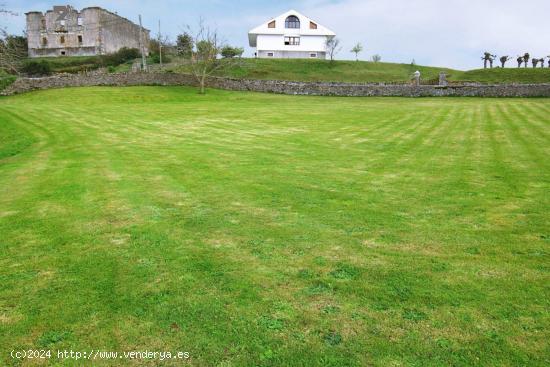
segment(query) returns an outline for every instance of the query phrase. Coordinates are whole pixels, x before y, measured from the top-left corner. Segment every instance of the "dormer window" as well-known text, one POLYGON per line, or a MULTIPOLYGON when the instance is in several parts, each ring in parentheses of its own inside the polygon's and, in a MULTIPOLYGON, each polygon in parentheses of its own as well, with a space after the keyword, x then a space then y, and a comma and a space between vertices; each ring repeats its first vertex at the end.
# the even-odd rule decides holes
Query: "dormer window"
POLYGON ((268 24, 268 28, 276 28, 276 21, 274 20, 272 21, 268 24))
POLYGON ((293 15, 290 16, 285 19, 285 28, 290 29, 299 29, 300 27, 300 22, 299 18, 293 15))

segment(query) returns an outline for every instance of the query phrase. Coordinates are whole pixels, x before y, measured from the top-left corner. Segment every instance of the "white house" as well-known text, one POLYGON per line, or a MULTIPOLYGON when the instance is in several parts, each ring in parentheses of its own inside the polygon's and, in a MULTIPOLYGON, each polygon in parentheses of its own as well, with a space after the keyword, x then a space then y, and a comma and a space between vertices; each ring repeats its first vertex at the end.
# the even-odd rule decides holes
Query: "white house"
POLYGON ((256 48, 256 56, 260 58, 309 58, 326 59, 326 43, 327 39, 335 37, 335 33, 318 23, 294 10, 291 10, 281 15, 271 19, 265 23, 253 29, 249 33, 249 45, 256 48))

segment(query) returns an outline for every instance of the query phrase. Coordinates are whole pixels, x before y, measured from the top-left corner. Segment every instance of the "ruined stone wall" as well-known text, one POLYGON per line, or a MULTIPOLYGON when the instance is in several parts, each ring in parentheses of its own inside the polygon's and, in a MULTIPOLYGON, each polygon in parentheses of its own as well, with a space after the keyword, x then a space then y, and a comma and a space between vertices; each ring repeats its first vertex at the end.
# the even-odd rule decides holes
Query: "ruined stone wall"
MULTIPOLYGON (((223 78, 209 78, 207 82, 208 87, 229 90, 262 92, 295 95, 344 96, 366 97, 371 96, 419 97, 443 97, 447 96, 468 97, 550 97, 550 84, 465 85, 461 86, 428 86, 365 84, 335 83, 312 83, 258 80, 246 80, 223 78)), ((89 86, 127 86, 148 85, 197 86, 196 80, 192 75, 169 73, 127 73, 117 74, 92 73, 88 74, 65 74, 42 78, 20 78, 3 91, 1 95, 9 95, 42 89, 89 86)))
MULTIPOLYGON (((113 53, 124 47, 140 49, 140 29, 139 25, 135 24, 128 20, 101 8, 99 21, 101 32, 100 36, 102 43, 102 54, 108 54, 113 53)), ((143 29, 143 36, 142 34, 146 54, 148 54, 149 36, 149 30, 143 29)))
MULTIPOLYGON (((26 14, 27 24, 27 35, 30 57, 82 56, 89 56, 113 53, 123 47, 134 48, 139 48, 139 26, 126 19, 99 7, 88 7, 79 12, 74 8, 67 6, 55 6, 53 10, 49 10, 44 14, 40 12, 30 12, 26 14)), ((143 29, 144 44, 148 47, 149 35, 149 30, 143 29)))

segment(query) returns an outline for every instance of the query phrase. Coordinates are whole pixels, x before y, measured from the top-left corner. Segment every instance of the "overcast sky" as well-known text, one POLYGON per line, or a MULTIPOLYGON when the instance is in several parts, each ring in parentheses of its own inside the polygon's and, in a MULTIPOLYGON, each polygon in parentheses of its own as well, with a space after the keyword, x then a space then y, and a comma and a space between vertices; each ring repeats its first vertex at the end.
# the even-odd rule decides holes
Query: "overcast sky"
MULTIPOLYGON (((246 46, 248 56, 253 52, 248 46, 247 31, 262 23, 290 9, 294 9, 336 32, 344 46, 337 58, 352 60, 353 56, 349 51, 356 42, 361 42, 365 49, 360 58, 369 59, 374 54, 380 54, 384 61, 410 63, 413 58, 417 64, 454 67, 460 69, 478 68, 482 64, 480 58, 485 50, 501 55, 515 56, 528 51, 532 56, 541 57, 550 55, 550 0, 338 0, 298 0, 294 1, 232 0, 72 0, 69 4, 79 9, 89 6, 101 6, 137 22, 138 14, 142 14, 145 26, 156 34, 159 18, 162 25, 162 31, 174 39, 186 23, 194 25, 201 16, 210 24, 215 26, 228 42, 236 46, 246 46)), ((28 11, 46 11, 54 5, 64 5, 64 1, 36 0, 0 0, 8 9, 21 13, 18 17, 1 16, 1 22, 12 32, 21 33, 25 26, 24 13, 28 11)))

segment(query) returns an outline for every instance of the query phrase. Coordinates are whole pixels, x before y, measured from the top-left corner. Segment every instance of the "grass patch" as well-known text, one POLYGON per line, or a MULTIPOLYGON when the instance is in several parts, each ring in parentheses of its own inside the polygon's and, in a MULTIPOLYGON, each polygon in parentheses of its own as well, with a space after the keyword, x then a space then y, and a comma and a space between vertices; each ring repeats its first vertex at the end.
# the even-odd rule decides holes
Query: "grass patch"
MULTIPOLYGON (((547 99, 406 98, 337 98, 273 95, 212 90, 201 96, 192 88, 164 87, 96 87, 39 91, 0 99, 0 365, 14 365, 9 353, 12 349, 133 350, 188 351, 195 366, 301 365, 306 366, 455 366, 547 365, 550 323, 549 250, 550 165, 549 107, 547 99)), ((134 365, 136 361, 120 360, 117 365, 134 365)))

